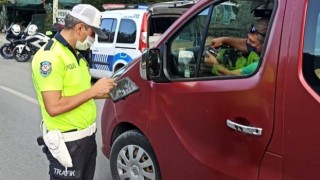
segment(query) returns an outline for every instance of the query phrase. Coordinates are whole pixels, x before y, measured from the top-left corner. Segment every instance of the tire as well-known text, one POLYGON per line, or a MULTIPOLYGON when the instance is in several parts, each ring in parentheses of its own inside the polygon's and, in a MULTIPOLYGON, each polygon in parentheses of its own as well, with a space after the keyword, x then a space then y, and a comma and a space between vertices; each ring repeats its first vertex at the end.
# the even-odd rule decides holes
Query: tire
POLYGON ((124 66, 124 64, 119 64, 115 67, 114 72, 115 72, 124 66))
POLYGON ((6 59, 11 59, 13 58, 13 54, 12 50, 10 46, 10 44, 3 44, 5 45, 1 46, 0 51, 1 56, 6 59))
POLYGON ((153 150, 149 142, 146 137, 136 130, 130 130, 120 135, 114 142, 112 146, 110 157, 110 167, 112 176, 114 180, 125 180, 140 179, 161 180, 161 175, 157 160, 153 150))
POLYGON ((18 61, 19 62, 24 62, 28 61, 31 57, 31 52, 30 52, 26 50, 25 50, 21 53, 18 52, 18 48, 15 48, 13 51, 13 55, 14 59, 18 61))

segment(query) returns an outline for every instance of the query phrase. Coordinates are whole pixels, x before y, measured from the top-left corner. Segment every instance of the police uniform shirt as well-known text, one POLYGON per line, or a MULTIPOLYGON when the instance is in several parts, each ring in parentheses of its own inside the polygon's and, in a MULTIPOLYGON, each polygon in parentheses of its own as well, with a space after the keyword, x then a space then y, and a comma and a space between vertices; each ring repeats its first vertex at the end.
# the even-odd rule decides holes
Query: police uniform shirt
POLYGON ((48 130, 58 129, 62 132, 73 130, 75 129, 80 130, 88 127, 95 121, 96 115, 96 105, 93 99, 86 102, 72 110, 54 117, 51 117, 47 112, 45 108, 41 92, 46 91, 61 91, 62 96, 72 96, 80 93, 90 88, 91 86, 91 78, 86 60, 81 56, 79 52, 75 52, 73 49, 62 36, 58 33, 49 43, 43 46, 35 55, 32 62, 32 76, 35 88, 41 108, 42 117, 45 125, 48 130))

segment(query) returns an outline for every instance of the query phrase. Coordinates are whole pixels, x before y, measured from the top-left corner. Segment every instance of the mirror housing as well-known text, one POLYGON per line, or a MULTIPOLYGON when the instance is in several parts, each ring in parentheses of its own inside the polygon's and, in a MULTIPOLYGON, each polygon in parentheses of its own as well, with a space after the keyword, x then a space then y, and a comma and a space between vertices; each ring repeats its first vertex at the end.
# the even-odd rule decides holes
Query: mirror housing
POLYGON ((47 31, 46 30, 45 35, 51 38, 53 37, 53 32, 51 31, 47 31))
POLYGON ((160 54, 160 50, 156 48, 152 48, 150 49, 146 49, 143 53, 141 57, 140 66, 140 74, 141 78, 145 80, 149 80, 160 77, 161 73, 161 67, 160 54))

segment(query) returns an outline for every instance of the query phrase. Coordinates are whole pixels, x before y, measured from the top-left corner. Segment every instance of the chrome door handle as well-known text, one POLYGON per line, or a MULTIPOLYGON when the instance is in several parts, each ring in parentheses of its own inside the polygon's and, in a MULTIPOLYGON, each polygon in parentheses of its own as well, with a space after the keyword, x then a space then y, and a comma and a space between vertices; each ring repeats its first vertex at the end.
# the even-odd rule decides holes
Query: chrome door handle
POLYGON ((261 136, 262 134, 262 128, 260 128, 249 126, 245 126, 234 122, 228 119, 227 122, 227 126, 230 127, 230 128, 240 132, 248 134, 257 136, 261 136))

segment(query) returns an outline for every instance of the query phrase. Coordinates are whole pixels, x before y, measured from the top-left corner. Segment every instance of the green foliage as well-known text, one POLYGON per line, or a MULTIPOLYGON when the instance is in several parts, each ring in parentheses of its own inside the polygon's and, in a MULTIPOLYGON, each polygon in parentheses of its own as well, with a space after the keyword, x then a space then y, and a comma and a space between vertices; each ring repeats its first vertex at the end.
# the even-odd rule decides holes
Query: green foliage
POLYGON ((0 6, 5 5, 10 3, 10 0, 0 0, 0 6))
POLYGON ((48 7, 50 6, 46 4, 45 11, 46 9, 46 17, 44 29, 44 32, 48 30, 51 30, 53 25, 53 14, 52 7, 48 7))
POLYGON ((46 31, 47 30, 51 30, 53 25, 53 13, 51 12, 49 13, 47 13, 46 16, 45 25, 44 30, 46 31))

